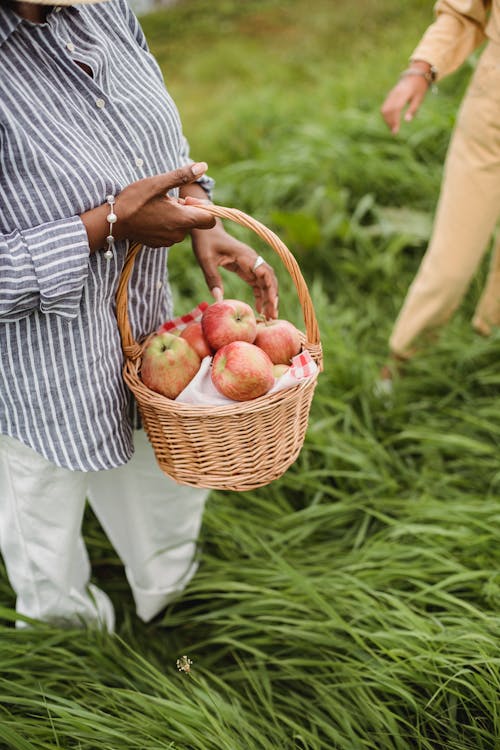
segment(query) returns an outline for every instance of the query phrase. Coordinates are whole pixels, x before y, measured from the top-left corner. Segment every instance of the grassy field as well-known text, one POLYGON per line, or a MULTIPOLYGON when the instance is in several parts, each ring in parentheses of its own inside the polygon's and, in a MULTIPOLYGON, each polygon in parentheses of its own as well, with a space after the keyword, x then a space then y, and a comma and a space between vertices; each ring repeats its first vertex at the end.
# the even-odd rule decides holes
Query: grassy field
MULTIPOLYGON (((431 3, 417 0, 231 1, 185 0, 179 7, 142 19, 147 36, 181 112, 194 157, 206 160, 217 183, 215 201, 246 210, 279 233, 299 260, 312 295, 322 334, 326 365, 316 391, 306 443, 297 463, 271 486, 250 493, 211 493, 202 529, 199 572, 181 599, 149 626, 138 622, 119 561, 90 513, 84 526, 97 581, 115 601, 118 619, 117 636, 44 627, 21 632, 11 628, 13 597, 4 575, 0 581, 0 747, 12 750, 337 750, 498 750, 500 746, 500 478, 499 333, 486 340, 473 335, 469 322, 486 272, 482 266, 463 304, 441 338, 414 360, 388 404, 375 397, 373 387, 390 328, 428 239, 449 132, 474 60, 446 82, 396 140, 386 132, 377 110, 430 18, 431 3), (176 660, 186 654, 193 662, 190 674, 177 671, 176 660)), ((171 250, 171 274, 179 312, 207 294, 186 244, 171 250)), ((282 315, 301 323, 301 312, 288 279, 280 268, 282 315)), ((225 276, 228 294, 246 295, 240 284, 225 276)), ((230 229, 253 242, 242 229, 230 229)))

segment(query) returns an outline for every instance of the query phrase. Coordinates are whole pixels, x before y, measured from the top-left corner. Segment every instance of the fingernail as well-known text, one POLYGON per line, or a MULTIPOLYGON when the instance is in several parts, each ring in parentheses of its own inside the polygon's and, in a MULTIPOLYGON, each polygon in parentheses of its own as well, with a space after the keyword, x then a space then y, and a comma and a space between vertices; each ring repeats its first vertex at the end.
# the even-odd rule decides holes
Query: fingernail
POLYGON ((408 113, 405 116, 404 120, 408 122, 411 121, 413 119, 413 115, 408 113))
POLYGON ((223 297, 222 291, 220 287, 214 287, 210 290, 212 295, 216 301, 221 301, 223 297))
POLYGON ((193 175, 197 176, 202 174, 207 171, 208 165, 204 162, 198 162, 200 163, 195 163, 191 165, 191 170, 193 174, 193 175))

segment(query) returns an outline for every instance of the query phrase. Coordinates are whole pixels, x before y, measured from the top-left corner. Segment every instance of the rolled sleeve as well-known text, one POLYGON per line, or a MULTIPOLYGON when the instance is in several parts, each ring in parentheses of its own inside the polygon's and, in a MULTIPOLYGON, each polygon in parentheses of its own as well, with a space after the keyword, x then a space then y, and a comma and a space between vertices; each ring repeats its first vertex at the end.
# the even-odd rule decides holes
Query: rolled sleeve
POLYGON ((70 320, 78 314, 83 289, 88 276, 89 252, 88 237, 84 226, 78 215, 67 219, 61 219, 24 230, 17 230, 0 238, 0 319, 9 322, 25 317, 37 309, 44 313, 51 313, 70 320))
POLYGON ((427 30, 411 56, 412 60, 424 60, 434 66, 437 70, 437 76, 439 80, 456 70, 467 58, 486 38, 485 30, 489 3, 482 0, 438 0, 434 7, 436 20, 427 30))
MULTIPOLYGON (((184 166, 195 163, 194 161, 190 156, 190 151, 189 144, 186 138, 183 135, 179 155, 179 166, 184 166)), ((195 182, 203 188, 209 200, 213 200, 213 192, 215 185, 215 181, 207 175, 203 175, 195 182)))

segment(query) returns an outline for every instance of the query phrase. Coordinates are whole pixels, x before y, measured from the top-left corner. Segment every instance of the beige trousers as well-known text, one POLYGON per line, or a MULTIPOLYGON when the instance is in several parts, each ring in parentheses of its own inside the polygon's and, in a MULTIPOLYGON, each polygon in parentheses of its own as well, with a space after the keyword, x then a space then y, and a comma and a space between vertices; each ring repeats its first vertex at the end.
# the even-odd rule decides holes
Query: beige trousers
MULTIPOLYGON (((459 305, 488 247, 500 214, 500 46, 490 42, 482 55, 460 108, 449 146, 431 240, 416 276, 410 287, 392 332, 389 343, 392 352, 402 357, 411 355, 413 346, 419 335, 435 330, 447 322, 459 305)), ((500 240, 493 251, 489 276, 472 322, 476 329, 485 334, 490 332, 491 326, 500 325, 500 240)))

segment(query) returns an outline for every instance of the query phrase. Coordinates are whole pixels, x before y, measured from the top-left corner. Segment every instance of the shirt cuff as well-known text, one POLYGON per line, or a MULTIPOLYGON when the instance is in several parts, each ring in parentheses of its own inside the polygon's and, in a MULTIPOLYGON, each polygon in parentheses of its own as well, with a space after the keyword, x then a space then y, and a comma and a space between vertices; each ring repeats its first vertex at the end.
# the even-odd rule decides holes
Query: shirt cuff
POLYGON ((195 182, 200 185, 204 190, 207 195, 207 198, 212 201, 213 199, 213 193, 215 185, 215 180, 207 175, 204 175, 195 182))
POLYGON ((74 319, 78 313, 83 290, 88 274, 90 252, 87 233, 84 224, 77 215, 67 219, 62 219, 40 225, 34 228, 23 230, 21 234, 32 260, 35 276, 38 284, 40 297, 39 308, 42 313, 52 313, 68 319, 74 319))

